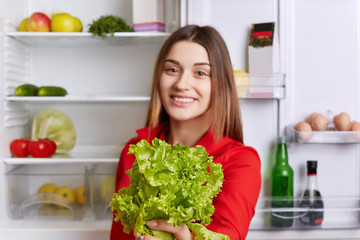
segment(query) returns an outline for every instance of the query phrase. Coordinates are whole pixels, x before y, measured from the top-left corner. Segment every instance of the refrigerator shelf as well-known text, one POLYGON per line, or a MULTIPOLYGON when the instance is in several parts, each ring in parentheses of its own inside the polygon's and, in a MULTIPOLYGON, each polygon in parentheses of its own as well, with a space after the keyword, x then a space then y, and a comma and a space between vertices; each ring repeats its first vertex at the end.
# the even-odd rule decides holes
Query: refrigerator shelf
POLYGON ((84 32, 75 32, 77 33, 70 32, 66 33, 56 32, 6 32, 5 35, 9 37, 17 40, 27 46, 36 47, 65 47, 100 46, 105 46, 137 44, 157 44, 163 42, 171 33, 153 32, 118 32, 114 33, 114 36, 108 35, 104 38, 92 35, 92 33, 84 32))
POLYGON ((327 197, 323 196, 321 199, 324 205, 324 209, 300 207, 301 197, 296 197, 292 198, 294 204, 294 208, 271 208, 271 202, 275 200, 280 201, 278 200, 288 201, 288 198, 282 198, 260 197, 257 204, 254 217, 249 228, 255 230, 271 230, 269 229, 285 230, 306 229, 308 230, 315 229, 319 230, 324 229, 341 229, 360 228, 360 196, 327 197), (323 212, 323 221, 321 225, 313 226, 303 224, 300 220, 303 217, 307 217, 310 213, 323 212), (270 216, 273 216, 277 219, 293 219, 293 224, 289 227, 278 227, 270 226, 270 216), (288 216, 290 212, 293 216, 288 216))
POLYGON ((353 143, 360 143, 360 132, 354 131, 338 131, 334 130, 328 131, 322 131, 302 132, 296 131, 293 126, 288 126, 286 131, 287 133, 288 138, 290 142, 301 143, 339 143, 337 144, 342 143, 346 144, 353 143))
POLYGON ((5 97, 6 102, 7 101, 22 102, 145 102, 150 100, 150 96, 131 96, 111 95, 67 95, 63 97, 27 97, 9 96, 5 97))
POLYGON ((97 146, 92 145, 90 146, 77 146, 67 154, 55 154, 50 158, 34 158, 30 157, 24 158, 14 158, 16 157, 9 158, 5 158, 4 161, 7 164, 12 164, 16 165, 25 164, 45 164, 82 163, 117 163, 123 146, 119 145, 97 146))

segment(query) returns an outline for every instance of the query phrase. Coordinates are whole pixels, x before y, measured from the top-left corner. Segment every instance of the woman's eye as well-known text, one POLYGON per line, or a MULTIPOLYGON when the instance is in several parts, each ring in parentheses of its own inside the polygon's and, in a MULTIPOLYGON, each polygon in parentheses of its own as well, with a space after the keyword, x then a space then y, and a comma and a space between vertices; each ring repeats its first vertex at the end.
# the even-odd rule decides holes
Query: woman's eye
POLYGON ((199 71, 195 73, 199 76, 207 76, 207 74, 206 73, 202 71, 199 71))
POLYGON ((176 73, 179 71, 175 68, 166 68, 165 71, 168 72, 172 73, 176 73))

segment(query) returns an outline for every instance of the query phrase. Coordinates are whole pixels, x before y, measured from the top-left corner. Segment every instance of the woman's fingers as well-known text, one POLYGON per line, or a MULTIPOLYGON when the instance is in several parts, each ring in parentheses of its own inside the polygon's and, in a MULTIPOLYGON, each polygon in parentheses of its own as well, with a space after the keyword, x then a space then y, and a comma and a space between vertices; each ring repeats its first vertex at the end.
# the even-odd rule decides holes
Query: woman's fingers
POLYGON ((178 227, 175 227, 171 224, 166 221, 168 220, 164 220, 158 219, 156 220, 151 220, 146 223, 146 225, 152 229, 156 230, 163 231, 171 233, 175 236, 177 240, 189 240, 193 239, 193 236, 187 226, 183 223, 178 227))
POLYGON ((160 239, 147 234, 138 234, 134 232, 134 234, 135 240, 162 240, 160 239))
MULTIPOLYGON (((194 239, 194 238, 187 226, 183 223, 178 227, 175 227, 171 224, 166 221, 168 220, 157 219, 155 220, 151 220, 146 223, 147 226, 152 229, 171 233, 174 235, 177 240, 190 240, 194 239)), ((159 240, 159 238, 146 234, 144 235, 138 234, 134 232, 135 239, 138 240, 159 240)))

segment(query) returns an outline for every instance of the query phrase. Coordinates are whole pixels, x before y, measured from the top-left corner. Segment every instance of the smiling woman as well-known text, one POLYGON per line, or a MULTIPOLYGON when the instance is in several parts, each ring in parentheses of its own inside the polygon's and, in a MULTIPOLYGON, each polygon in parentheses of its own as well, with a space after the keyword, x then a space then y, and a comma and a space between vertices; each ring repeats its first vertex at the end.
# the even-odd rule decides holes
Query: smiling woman
MULTIPOLYGON (((170 121, 172 126, 184 125, 185 124, 201 127, 204 133, 210 128, 210 116, 208 112, 210 104, 211 82, 211 72, 210 63, 206 49, 199 44, 187 41, 181 41, 174 44, 164 63, 163 72, 160 77, 159 87, 160 93, 160 97, 163 107, 167 113, 171 116, 170 121)), ((170 134, 167 140, 171 142, 175 141, 170 134)), ((188 144, 192 145, 199 139, 194 139, 194 142, 188 144)))
MULTIPOLYGON (((231 60, 225 43, 219 33, 212 27, 200 27, 193 24, 179 29, 166 40, 160 51, 155 64, 151 97, 145 127, 136 131, 138 136, 130 140, 124 148, 121 154, 116 176, 116 191, 129 186, 130 178, 125 172, 133 167, 135 156, 128 153, 131 145, 136 144, 143 140, 150 142, 157 138, 174 146, 178 143, 192 147, 198 145, 205 147, 207 153, 213 158, 213 162, 221 164, 224 175, 224 182, 220 193, 213 199, 214 212, 211 223, 205 227, 209 230, 227 236, 232 240, 245 239, 255 208, 259 194, 261 182, 260 167, 260 160, 256 150, 243 144, 242 125, 231 60)), ((170 232, 178 240, 189 240, 194 238, 187 225, 183 223, 178 228, 167 222, 169 218, 165 216, 161 219, 146 219, 146 226, 154 230, 170 232)), ((114 220, 111 232, 111 239, 136 239, 152 240, 159 239, 142 232, 129 235, 123 232, 124 228, 121 223, 114 220)))

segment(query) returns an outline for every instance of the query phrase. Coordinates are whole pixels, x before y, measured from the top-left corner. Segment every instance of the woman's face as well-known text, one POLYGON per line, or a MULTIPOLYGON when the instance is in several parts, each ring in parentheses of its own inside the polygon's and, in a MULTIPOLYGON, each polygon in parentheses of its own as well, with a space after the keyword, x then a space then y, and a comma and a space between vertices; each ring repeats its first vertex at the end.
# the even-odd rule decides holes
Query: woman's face
POLYGON ((209 58, 206 49, 197 43, 186 41, 181 41, 174 44, 171 49, 164 62, 163 69, 160 79, 159 85, 160 89, 160 96, 162 104, 169 116, 171 120, 180 121, 185 121, 197 118, 204 118, 208 121, 206 112, 208 111, 210 103, 211 87, 211 68, 209 58))

